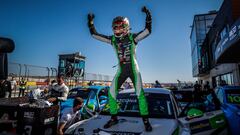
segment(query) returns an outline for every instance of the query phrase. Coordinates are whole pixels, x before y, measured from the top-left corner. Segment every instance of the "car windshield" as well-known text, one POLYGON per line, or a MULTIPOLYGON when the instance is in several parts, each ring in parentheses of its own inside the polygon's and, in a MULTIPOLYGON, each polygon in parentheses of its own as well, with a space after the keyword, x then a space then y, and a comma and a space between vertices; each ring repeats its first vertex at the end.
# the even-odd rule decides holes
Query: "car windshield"
MULTIPOLYGON (((146 94, 146 96, 148 103, 150 103, 152 104, 148 104, 149 116, 151 118, 174 118, 174 116, 172 104, 170 98, 171 97, 167 94, 159 94, 155 93, 153 94, 150 93, 146 94)), ((119 108, 118 115, 121 116, 131 116, 133 117, 140 116, 139 111, 138 101, 136 95, 132 93, 123 93, 125 94, 120 94, 117 96, 117 100, 119 108)), ((107 114, 108 116, 109 112, 109 105, 106 105, 102 112, 103 115, 107 114)))
POLYGON ((68 98, 71 98, 80 97, 84 99, 87 99, 88 98, 91 91, 98 91, 96 89, 86 88, 75 88, 71 90, 70 89, 68 96, 68 98))
POLYGON ((240 89, 236 89, 232 90, 227 90, 225 91, 226 95, 226 99, 227 103, 233 104, 237 104, 240 105, 240 89))

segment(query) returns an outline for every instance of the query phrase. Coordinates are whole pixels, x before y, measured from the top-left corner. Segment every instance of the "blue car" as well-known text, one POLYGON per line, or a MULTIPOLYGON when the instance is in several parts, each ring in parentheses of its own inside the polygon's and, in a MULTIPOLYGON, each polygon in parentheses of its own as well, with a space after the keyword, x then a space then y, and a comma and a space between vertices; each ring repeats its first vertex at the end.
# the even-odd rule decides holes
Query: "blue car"
POLYGON ((232 135, 239 135, 240 127, 240 86, 223 86, 221 87, 217 87, 215 91, 216 94, 218 98, 221 103, 221 108, 224 112, 226 118, 227 118, 232 135))
POLYGON ((109 88, 108 86, 90 86, 86 87, 79 87, 71 89, 69 92, 67 100, 63 102, 61 102, 61 112, 62 112, 67 108, 69 108, 73 106, 73 102, 75 97, 81 97, 84 101, 84 105, 80 111, 81 111, 83 119, 86 119, 92 116, 94 113, 99 112, 100 112, 106 103, 107 101, 108 92, 109 88))

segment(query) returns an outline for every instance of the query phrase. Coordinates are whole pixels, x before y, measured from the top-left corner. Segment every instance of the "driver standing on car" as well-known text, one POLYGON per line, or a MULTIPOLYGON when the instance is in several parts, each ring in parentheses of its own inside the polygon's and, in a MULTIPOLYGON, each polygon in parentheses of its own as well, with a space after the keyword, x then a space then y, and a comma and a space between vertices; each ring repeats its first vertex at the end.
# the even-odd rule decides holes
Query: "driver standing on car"
POLYGON ((110 108, 111 118, 104 126, 104 128, 108 128, 118 123, 118 119, 117 116, 118 110, 116 98, 119 89, 129 76, 134 85, 138 99, 140 111, 146 131, 152 131, 151 125, 148 119, 148 115, 149 115, 147 102, 144 93, 142 85, 142 81, 137 62, 136 57, 136 51, 137 43, 148 36, 151 32, 151 27, 152 19, 150 11, 145 7, 143 7, 142 10, 146 15, 145 29, 137 33, 130 33, 130 24, 128 18, 120 16, 114 18, 112 24, 112 29, 115 35, 108 36, 97 33, 93 21, 94 17, 93 13, 88 15, 88 25, 91 35, 95 38, 101 41, 108 43, 112 45, 117 55, 118 61, 118 69, 116 74, 112 82, 110 91, 109 92, 109 102, 110 108))

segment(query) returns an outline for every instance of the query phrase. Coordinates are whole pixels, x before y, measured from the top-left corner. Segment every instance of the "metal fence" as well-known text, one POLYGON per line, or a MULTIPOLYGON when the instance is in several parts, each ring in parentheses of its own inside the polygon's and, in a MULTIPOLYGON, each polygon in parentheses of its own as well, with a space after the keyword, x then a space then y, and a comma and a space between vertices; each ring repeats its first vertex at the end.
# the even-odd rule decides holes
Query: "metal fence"
POLYGON ((46 67, 31 65, 17 63, 11 62, 9 62, 8 67, 8 74, 11 78, 12 76, 15 77, 18 81, 22 76, 25 80, 30 81, 39 81, 41 82, 54 77, 57 75, 57 69, 55 68, 50 67, 46 67))
MULTIPOLYGON (((8 67, 9 75, 10 77, 14 76, 20 78, 20 77, 24 77, 26 80, 31 81, 42 81, 47 79, 50 78, 50 79, 56 77, 57 73, 57 68, 50 67, 46 67, 33 65, 23 64, 11 62, 9 62, 8 67)), ((90 81, 90 80, 97 81, 112 81, 113 77, 113 76, 99 74, 91 73, 85 73, 83 80, 90 81)))
MULTIPOLYGON (((58 73, 57 68, 51 67, 46 67, 33 65, 16 63, 12 62, 9 62, 8 65, 8 74, 10 81, 12 77, 18 82, 22 78, 27 81, 27 92, 28 92, 33 89, 38 88, 47 87, 48 83, 49 85, 50 80, 56 79, 57 73, 58 73)), ((85 73, 84 77, 79 79, 80 78, 66 78, 66 82, 69 86, 71 88, 75 87, 79 85, 83 85, 83 81, 84 82, 86 83, 90 81, 106 83, 104 82, 111 82, 113 78, 113 76, 99 74, 89 73, 85 73)), ((15 96, 18 92, 18 85, 15 91, 15 96)))
MULTIPOLYGON (((46 88, 51 80, 56 79, 56 77, 58 73, 57 68, 51 67, 47 67, 32 65, 9 62, 8 65, 8 70, 9 80, 11 80, 13 76, 17 83, 18 83, 21 78, 25 78, 23 79, 27 81, 27 88, 26 93, 34 89, 39 88, 43 89, 46 88)), ((106 85, 110 86, 113 78, 113 76, 99 74, 93 73, 84 73, 84 77, 80 78, 73 78, 75 77, 69 78, 65 78, 65 82, 68 86, 71 89, 78 86, 83 86, 88 85, 89 82, 93 80, 94 84, 106 85)), ((12 92, 12 96, 14 97, 18 96, 19 92, 19 86, 17 85, 16 89, 12 92)), ((147 88, 151 88, 155 85, 152 83, 143 83, 143 87, 147 88)), ((131 87, 133 87, 133 83, 130 83, 131 87)))

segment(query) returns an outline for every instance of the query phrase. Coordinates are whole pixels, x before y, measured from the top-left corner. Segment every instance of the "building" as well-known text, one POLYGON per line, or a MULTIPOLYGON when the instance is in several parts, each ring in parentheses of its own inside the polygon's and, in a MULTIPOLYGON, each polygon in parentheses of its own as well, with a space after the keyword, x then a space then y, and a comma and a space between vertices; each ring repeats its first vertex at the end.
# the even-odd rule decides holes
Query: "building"
MULTIPOLYGON (((223 82, 225 82, 229 85, 240 85, 240 42, 240 0, 224 0, 211 25, 205 27, 209 28, 207 33, 205 35, 203 40, 199 41, 194 39, 194 35, 200 34, 194 30, 202 28, 192 28, 191 39, 193 66, 193 76, 196 77, 204 83, 205 81, 209 81, 212 87, 215 87, 219 85, 223 82), (198 52, 197 59, 193 52, 196 45, 198 47, 197 54, 198 52), (198 64, 196 69, 196 63, 198 64), (199 60, 197 62, 194 60, 199 60)), ((195 20, 196 14, 193 20, 196 26, 195 20)))
POLYGON ((77 53, 67 54, 61 54, 59 55, 59 59, 58 74, 60 75, 64 75, 66 77, 70 77, 79 78, 84 76, 85 66, 85 59, 86 57, 81 55, 78 51, 77 53))
POLYGON ((192 29, 190 37, 191 41, 191 47, 192 65, 192 71, 193 77, 197 77, 202 75, 205 72, 203 72, 208 66, 207 61, 208 61, 207 57, 203 56, 201 56, 202 46, 203 43, 206 37, 206 35, 211 27, 215 17, 216 17, 217 12, 215 11, 210 11, 209 13, 205 14, 199 14, 194 16, 193 24, 191 25, 192 29))

